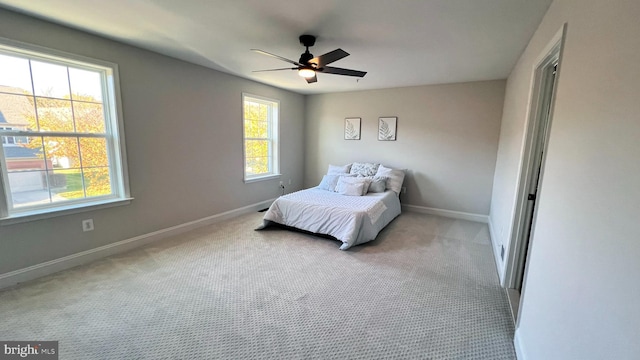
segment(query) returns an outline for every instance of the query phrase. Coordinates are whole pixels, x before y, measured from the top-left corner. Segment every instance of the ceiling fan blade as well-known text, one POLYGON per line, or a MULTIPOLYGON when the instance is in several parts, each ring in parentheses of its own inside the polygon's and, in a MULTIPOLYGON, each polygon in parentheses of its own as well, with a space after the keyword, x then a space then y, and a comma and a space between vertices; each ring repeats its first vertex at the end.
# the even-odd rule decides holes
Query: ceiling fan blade
POLYGON ((262 50, 256 49, 251 49, 252 51, 265 55, 273 57, 292 64, 298 66, 303 66, 303 65, 295 61, 282 57, 278 55, 273 54, 262 50))
POLYGON ((311 59, 308 63, 313 63, 317 64, 317 68, 321 68, 326 65, 341 59, 349 55, 350 54, 340 48, 330 52, 311 59))
POLYGON ((315 76, 311 78, 305 78, 308 83, 313 83, 317 82, 317 76, 315 76))
POLYGON ((348 69, 339 68, 333 67, 328 67, 328 66, 318 70, 316 71, 320 71, 324 73, 340 75, 352 76, 359 77, 363 77, 365 76, 367 72, 360 71, 348 69))
POLYGON ((273 71, 290 70, 296 70, 299 68, 279 68, 277 69, 256 70, 251 72, 268 72, 273 71))

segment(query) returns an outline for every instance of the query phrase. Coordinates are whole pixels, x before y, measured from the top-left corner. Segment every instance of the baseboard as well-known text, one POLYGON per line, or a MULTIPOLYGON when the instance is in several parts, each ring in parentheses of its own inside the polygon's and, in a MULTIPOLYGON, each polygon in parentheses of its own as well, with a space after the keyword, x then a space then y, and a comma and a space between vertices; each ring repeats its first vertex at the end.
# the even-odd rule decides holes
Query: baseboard
POLYGON ((77 253, 24 268, 5 273, 0 275, 0 289, 16 285, 16 284, 32 280, 109 256, 115 254, 123 252, 172 236, 192 230, 196 228, 212 224, 241 215, 259 210, 269 206, 276 199, 272 199, 200 219, 156 231, 77 253))
POLYGON ((524 350, 523 345, 520 339, 518 329, 516 329, 514 337, 514 346, 517 360, 526 360, 527 358, 524 350))
POLYGON ((490 236, 492 249, 496 266, 496 270, 498 274, 499 280, 501 285, 504 286, 503 278, 504 274, 503 267, 504 269, 504 263, 500 256, 500 249, 496 242, 497 236, 490 217, 489 216, 488 223, 489 230, 490 236))
POLYGON ((434 215, 465 220, 484 223, 488 223, 488 215, 483 215, 471 213, 455 211, 426 207, 414 205, 404 205, 403 203, 402 208, 403 210, 434 215))

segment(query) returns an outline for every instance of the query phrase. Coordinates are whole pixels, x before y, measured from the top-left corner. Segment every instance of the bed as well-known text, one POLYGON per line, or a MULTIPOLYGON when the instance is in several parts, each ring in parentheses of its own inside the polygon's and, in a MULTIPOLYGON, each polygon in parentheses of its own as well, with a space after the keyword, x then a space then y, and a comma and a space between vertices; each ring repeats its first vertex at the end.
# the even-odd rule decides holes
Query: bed
POLYGON ((346 187, 340 187, 343 182, 355 182, 370 181, 346 172, 331 174, 332 165, 330 165, 329 172, 318 187, 303 190, 282 196, 275 200, 266 212, 263 218, 263 224, 256 229, 261 230, 273 225, 281 225, 317 234, 328 235, 342 242, 339 250, 346 250, 353 246, 367 242, 375 239, 380 231, 401 213, 401 206, 396 186, 390 182, 389 188, 385 187, 388 177, 377 177, 383 180, 382 191, 369 192, 369 185, 360 193, 350 193, 346 187), (332 184, 326 185, 325 181, 328 177, 334 180, 332 184))
POLYGON ((347 196, 317 188, 311 188, 282 196, 276 199, 264 215, 263 224, 257 229, 262 229, 275 223, 319 234, 330 235, 343 243, 340 249, 345 250, 355 245, 373 240, 383 228, 401 213, 401 206, 397 195, 391 190, 380 193, 369 193, 364 196, 347 196))

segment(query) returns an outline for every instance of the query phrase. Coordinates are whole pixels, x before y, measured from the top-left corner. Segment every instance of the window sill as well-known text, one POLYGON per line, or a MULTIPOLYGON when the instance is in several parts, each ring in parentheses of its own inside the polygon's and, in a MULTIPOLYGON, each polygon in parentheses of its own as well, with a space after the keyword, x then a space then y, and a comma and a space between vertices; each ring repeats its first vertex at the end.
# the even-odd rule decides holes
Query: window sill
POLYGON ((125 198, 121 199, 117 199, 88 204, 87 203, 70 205, 66 207, 59 207, 55 209, 37 210, 11 215, 6 217, 0 218, 0 226, 10 225, 55 217, 79 213, 101 209, 126 205, 130 204, 133 198, 125 198))
POLYGON ((247 179, 244 179, 244 183, 251 183, 256 182, 269 180, 276 179, 281 177, 281 174, 271 174, 269 175, 262 176, 258 177, 255 177, 247 179))

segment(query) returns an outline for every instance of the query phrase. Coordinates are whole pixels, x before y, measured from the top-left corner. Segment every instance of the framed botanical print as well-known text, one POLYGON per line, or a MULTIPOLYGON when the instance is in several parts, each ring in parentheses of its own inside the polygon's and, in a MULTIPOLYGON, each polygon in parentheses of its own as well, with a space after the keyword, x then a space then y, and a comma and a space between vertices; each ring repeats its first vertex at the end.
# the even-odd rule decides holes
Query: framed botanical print
POLYGON ((345 140, 360 140, 361 134, 360 136, 361 128, 361 118, 345 118, 345 122, 344 137, 345 140))
POLYGON ((397 121, 397 117, 379 117, 379 123, 378 140, 383 141, 396 141, 397 121))

